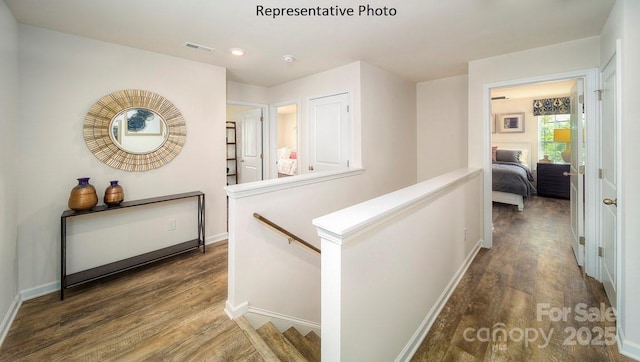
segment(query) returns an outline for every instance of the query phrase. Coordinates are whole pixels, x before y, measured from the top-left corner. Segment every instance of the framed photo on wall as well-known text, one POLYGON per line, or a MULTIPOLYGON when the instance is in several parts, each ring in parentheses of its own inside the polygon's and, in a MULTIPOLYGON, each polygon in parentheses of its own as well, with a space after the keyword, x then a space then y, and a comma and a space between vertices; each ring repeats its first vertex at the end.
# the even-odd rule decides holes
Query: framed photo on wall
POLYGON ((505 113, 497 115, 496 128, 498 133, 524 133, 524 113, 505 113))

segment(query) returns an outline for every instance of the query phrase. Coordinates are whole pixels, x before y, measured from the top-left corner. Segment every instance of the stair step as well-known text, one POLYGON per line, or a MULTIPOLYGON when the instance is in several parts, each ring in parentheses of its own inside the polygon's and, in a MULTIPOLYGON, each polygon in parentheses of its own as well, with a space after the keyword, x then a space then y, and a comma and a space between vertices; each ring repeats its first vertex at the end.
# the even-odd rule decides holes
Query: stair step
POLYGON ((318 350, 321 350, 321 337, 316 334, 315 332, 311 331, 305 336, 305 337, 317 346, 318 350))
POLYGON ((267 362, 277 362, 281 360, 277 356, 250 323, 244 316, 242 316, 234 319, 244 334, 248 337, 251 342, 263 359, 267 362))
POLYGON ((305 361, 307 360, 296 348, 271 322, 267 322, 259 328, 257 330, 258 333, 279 359, 283 361, 305 361))
POLYGON ((315 362, 320 362, 321 360, 320 346, 315 344, 312 340, 307 338, 303 335, 294 327, 291 327, 282 334, 297 348, 297 349, 308 361, 315 362))

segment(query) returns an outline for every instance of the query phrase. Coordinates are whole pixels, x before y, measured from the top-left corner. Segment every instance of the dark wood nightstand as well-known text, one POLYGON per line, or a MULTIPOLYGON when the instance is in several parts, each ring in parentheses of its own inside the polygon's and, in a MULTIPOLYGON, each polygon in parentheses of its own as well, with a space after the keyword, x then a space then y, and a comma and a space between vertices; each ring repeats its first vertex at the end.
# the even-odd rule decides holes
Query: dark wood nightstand
POLYGON ((570 172, 570 164, 542 163, 537 163, 537 195, 539 196, 561 198, 566 199, 570 199, 570 177, 562 175, 565 172, 570 172))

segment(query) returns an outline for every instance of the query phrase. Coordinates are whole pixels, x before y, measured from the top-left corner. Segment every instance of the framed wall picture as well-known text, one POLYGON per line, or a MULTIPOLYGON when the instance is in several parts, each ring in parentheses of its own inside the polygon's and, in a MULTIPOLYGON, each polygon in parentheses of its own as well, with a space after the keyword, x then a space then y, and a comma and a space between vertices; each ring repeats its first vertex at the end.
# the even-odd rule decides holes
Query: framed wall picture
POLYGON ((524 113, 506 113, 504 114, 500 114, 497 116, 496 127, 498 133, 524 133, 524 113))

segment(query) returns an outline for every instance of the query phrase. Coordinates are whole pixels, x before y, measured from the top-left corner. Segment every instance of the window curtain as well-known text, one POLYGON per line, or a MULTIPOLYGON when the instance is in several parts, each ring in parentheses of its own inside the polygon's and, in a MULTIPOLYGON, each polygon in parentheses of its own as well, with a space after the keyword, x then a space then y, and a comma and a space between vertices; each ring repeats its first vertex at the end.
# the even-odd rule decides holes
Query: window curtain
POLYGON ((534 116, 547 115, 566 114, 570 113, 570 97, 559 97, 557 98, 552 98, 533 100, 533 112, 534 116))

